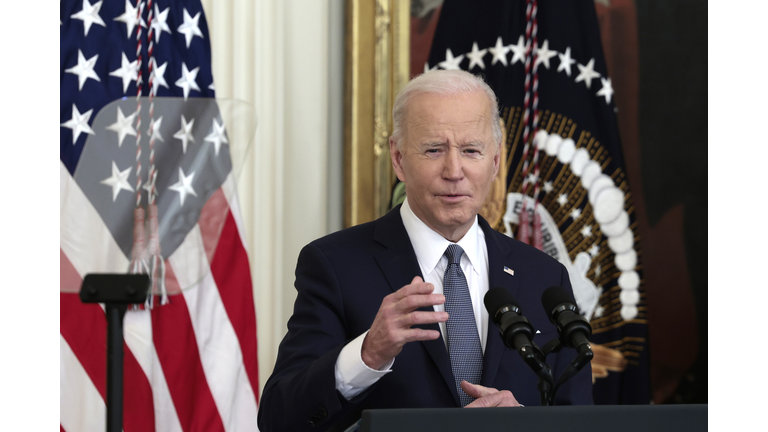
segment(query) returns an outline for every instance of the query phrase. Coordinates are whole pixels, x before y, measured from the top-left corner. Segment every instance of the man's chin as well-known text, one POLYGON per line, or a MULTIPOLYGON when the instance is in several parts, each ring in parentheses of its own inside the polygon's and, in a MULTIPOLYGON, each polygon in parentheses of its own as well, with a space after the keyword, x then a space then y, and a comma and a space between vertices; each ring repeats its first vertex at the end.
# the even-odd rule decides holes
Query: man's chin
MULTIPOLYGON (((470 227, 474 221, 475 213, 468 212, 452 212, 439 216, 437 222, 439 226, 441 234, 451 233, 459 231, 464 231, 470 227)), ((462 232, 462 236, 466 232, 462 232)))

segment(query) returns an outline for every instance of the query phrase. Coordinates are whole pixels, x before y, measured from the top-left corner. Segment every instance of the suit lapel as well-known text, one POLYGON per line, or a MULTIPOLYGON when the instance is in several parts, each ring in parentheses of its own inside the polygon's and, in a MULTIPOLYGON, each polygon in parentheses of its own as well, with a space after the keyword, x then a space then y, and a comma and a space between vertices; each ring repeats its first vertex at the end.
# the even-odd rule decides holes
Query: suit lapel
MULTIPOLYGON (((512 250, 506 240, 500 237, 504 235, 492 229, 482 217, 478 217, 480 226, 484 232, 488 254, 489 272, 489 289, 496 287, 503 287, 509 290, 513 296, 517 296, 518 285, 514 276, 505 272, 503 267, 513 268, 514 261, 512 250)), ((493 323, 493 317, 490 315, 483 364, 483 371, 481 382, 483 386, 492 387, 499 368, 504 347, 503 341, 499 335, 499 327, 493 323)))
MULTIPOLYGON (((410 283, 415 276, 423 277, 412 245, 400 215, 400 205, 376 221, 376 226, 373 239, 387 248, 377 255, 376 259, 393 292, 410 283)), ((421 342, 436 366, 453 395, 457 405, 460 406, 458 395, 455 385, 449 357, 442 337, 434 340, 421 342)), ((438 324, 420 325, 421 328, 440 331, 438 324)), ((418 310, 425 311, 433 311, 433 307, 425 307, 418 310)))

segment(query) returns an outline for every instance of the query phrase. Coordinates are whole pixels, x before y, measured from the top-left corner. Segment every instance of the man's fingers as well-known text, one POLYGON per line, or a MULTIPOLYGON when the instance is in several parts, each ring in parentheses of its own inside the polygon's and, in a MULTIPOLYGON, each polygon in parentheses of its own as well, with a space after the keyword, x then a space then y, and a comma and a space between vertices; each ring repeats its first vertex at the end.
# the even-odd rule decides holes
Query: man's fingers
POLYGON ((440 338, 441 336, 440 332, 435 330, 431 330, 416 328, 405 331, 406 335, 405 340, 408 342, 420 341, 429 340, 434 340, 440 338))
POLYGON ((403 327, 409 327, 421 324, 430 324, 444 322, 448 320, 449 316, 447 312, 436 312, 432 311, 428 312, 424 311, 415 311, 403 316, 399 319, 403 327))
POLYGON ((393 305, 401 314, 405 314, 422 307, 431 307, 435 305, 442 304, 445 302, 445 297, 441 294, 415 294, 402 298, 393 305))
POLYGON ((419 308, 433 306, 445 303, 445 297, 441 294, 433 294, 434 288, 432 284, 424 282, 421 277, 415 276, 410 284, 385 297, 366 337, 363 342, 362 353, 363 361, 370 367, 377 369, 399 354, 404 344, 412 341, 425 340, 433 340, 440 337, 441 332, 411 327, 417 325, 430 324, 448 321, 448 316, 447 312, 423 311, 415 311, 419 308))
POLYGON ((462 381, 460 385, 463 390, 470 396, 474 398, 479 398, 498 392, 498 389, 486 387, 470 383, 467 381, 462 381))
POLYGON ((464 391, 469 395, 477 399, 466 406, 467 408, 488 407, 508 407, 521 406, 510 391, 506 390, 499 391, 495 389, 469 383, 466 381, 462 381, 461 386, 464 391))
POLYGON ((392 294, 390 295, 394 301, 398 301, 402 299, 412 295, 423 294, 431 294, 434 290, 434 286, 433 284, 421 281, 421 277, 415 277, 414 280, 418 279, 418 282, 414 282, 401 288, 392 294))
POLYGON ((396 309, 397 313, 401 314, 405 314, 421 307, 428 307, 445 303, 445 297, 441 294, 433 294, 434 288, 433 284, 422 282, 420 276, 414 278, 412 283, 403 287, 385 298, 385 303, 396 309))

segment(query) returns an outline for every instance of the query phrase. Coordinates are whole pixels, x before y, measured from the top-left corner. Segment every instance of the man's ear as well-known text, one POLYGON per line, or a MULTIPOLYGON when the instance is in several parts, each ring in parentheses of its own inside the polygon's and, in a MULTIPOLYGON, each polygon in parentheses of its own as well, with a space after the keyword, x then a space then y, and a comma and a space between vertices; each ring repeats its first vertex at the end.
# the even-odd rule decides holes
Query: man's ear
POLYGON ((501 142, 499 142, 497 146, 497 151, 494 157, 494 159, 493 178, 495 178, 498 173, 500 167, 501 153, 502 153, 501 148, 501 142))
POLYGON ((400 181, 405 182, 405 178, 404 173, 402 166, 402 162, 403 154, 398 148, 396 143, 391 136, 389 140, 390 150, 390 154, 394 170, 397 176, 400 181))

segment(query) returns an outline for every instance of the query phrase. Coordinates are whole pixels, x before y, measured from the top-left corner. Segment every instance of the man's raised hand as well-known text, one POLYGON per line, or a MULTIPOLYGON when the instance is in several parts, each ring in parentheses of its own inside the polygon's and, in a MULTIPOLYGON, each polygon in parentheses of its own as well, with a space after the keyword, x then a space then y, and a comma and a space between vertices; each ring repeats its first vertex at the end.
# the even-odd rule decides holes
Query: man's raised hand
POLYGON ((440 337, 440 331, 417 328, 411 328, 415 325, 444 322, 448 320, 447 312, 425 311, 417 311, 418 308, 437 305, 445 303, 445 297, 441 294, 433 294, 434 286, 424 281, 417 275, 410 284, 385 297, 370 329, 363 342, 362 349, 362 359, 367 366, 377 370, 392 361, 401 351, 404 344, 414 341, 433 340, 440 337))

